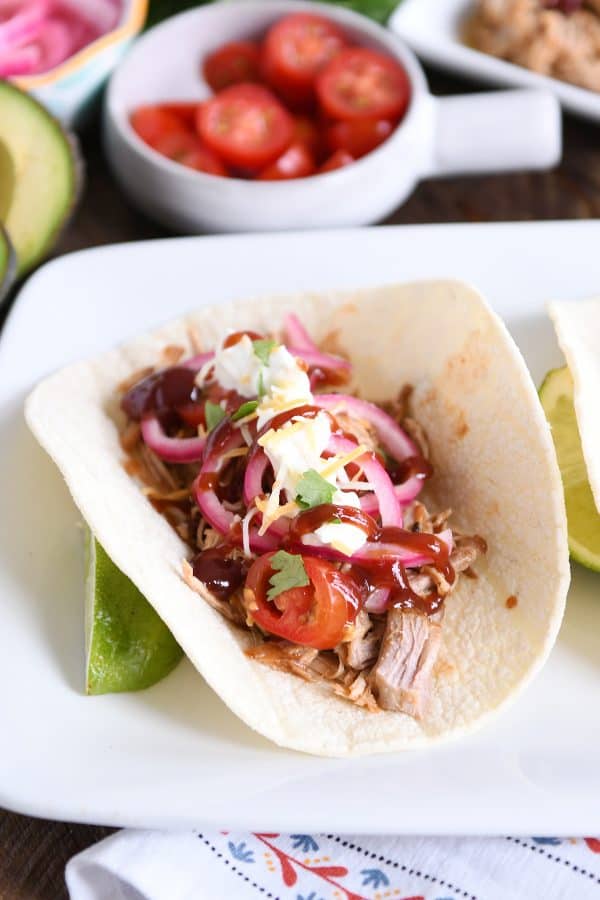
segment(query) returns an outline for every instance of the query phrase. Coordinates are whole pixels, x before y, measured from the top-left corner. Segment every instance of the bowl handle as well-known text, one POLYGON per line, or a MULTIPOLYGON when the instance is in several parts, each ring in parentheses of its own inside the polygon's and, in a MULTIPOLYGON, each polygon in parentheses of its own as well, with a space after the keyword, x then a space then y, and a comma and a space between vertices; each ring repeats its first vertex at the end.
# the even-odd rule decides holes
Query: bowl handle
POLYGON ((522 89, 433 98, 433 118, 434 136, 433 157, 427 175, 437 176, 519 169, 548 169, 560 161, 562 149, 561 116, 558 100, 548 91, 522 89))

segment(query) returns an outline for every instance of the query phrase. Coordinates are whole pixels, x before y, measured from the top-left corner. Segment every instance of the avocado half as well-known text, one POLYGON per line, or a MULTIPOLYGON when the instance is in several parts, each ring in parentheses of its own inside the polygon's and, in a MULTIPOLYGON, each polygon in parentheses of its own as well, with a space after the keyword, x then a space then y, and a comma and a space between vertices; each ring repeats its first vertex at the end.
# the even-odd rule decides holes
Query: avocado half
POLYGON ((72 214, 79 196, 82 180, 82 164, 75 139, 66 133, 58 121, 40 104, 29 95, 5 81, 0 81, 0 219, 9 235, 17 256, 17 277, 21 276, 40 262, 49 251, 72 214))
POLYGON ((4 228, 0 224, 0 305, 6 297, 14 281, 16 272, 16 255, 12 245, 4 228))

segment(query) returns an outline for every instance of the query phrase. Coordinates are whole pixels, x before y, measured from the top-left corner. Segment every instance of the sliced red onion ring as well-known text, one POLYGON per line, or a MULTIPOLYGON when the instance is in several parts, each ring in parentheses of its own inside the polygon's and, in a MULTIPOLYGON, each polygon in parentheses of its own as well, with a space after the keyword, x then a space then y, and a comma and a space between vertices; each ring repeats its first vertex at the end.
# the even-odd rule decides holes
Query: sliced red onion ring
MULTIPOLYGON (((225 508, 212 487, 203 485, 203 476, 219 473, 224 465, 224 456, 229 452, 245 444, 239 429, 232 429, 229 421, 225 420, 211 435, 211 439, 207 446, 207 453, 199 474, 194 482, 192 490, 197 503, 205 519, 220 533, 232 537, 231 532, 235 523, 235 515, 225 508), (226 435, 225 429, 229 429, 230 433, 226 435)), ((252 550, 259 553, 267 552, 279 548, 279 540, 274 536, 267 534, 259 536, 255 528, 250 532, 249 541, 252 550)), ((241 528, 239 536, 235 536, 235 543, 241 543, 241 528)))
POLYGON ((317 368, 326 373, 330 372, 337 373, 343 381, 349 380, 352 370, 352 366, 350 362, 342 358, 316 350, 312 350, 291 346, 287 346, 290 353, 304 361, 309 368, 317 368))
POLYGON ((294 542, 292 550, 334 561, 338 561, 369 564, 375 561, 388 562, 400 561, 405 568, 414 568, 433 563, 433 556, 424 554, 418 554, 404 548, 399 544, 395 544, 379 542, 367 542, 350 557, 328 545, 312 544, 314 543, 294 542))
POLYGON ((214 359, 214 351, 209 351, 211 352, 200 353, 178 364, 179 365, 197 372, 199 372, 205 364, 214 359))
POLYGON ((60 5, 70 11, 74 17, 82 17, 95 29, 101 34, 105 33, 116 27, 119 17, 119 9, 117 5, 109 0, 61 0, 60 5))
MULTIPOLYGON (((422 480, 415 476, 399 485, 394 485, 394 492, 399 503, 404 506, 413 501, 419 494, 423 484, 422 480)), ((360 500, 363 511, 373 516, 377 515, 379 508, 377 497, 373 492, 361 494, 360 500)), ((353 486, 350 481, 348 487, 353 486)))
POLYGON ((314 404, 330 411, 342 407, 351 415, 357 418, 367 420, 375 429, 381 443, 386 450, 396 461, 401 462, 410 457, 420 455, 418 447, 394 419, 373 403, 345 394, 329 393, 331 394, 319 394, 314 397, 314 404))
MULTIPOLYGON (((262 483, 264 474, 267 468, 270 463, 266 454, 262 447, 256 445, 250 456, 245 473, 243 492, 244 501, 248 507, 253 503, 255 498, 263 494, 263 488, 262 483)), ((281 538, 286 535, 289 530, 289 521, 282 517, 272 523, 267 530, 266 534, 277 536, 281 538)))
POLYGON ((36 39, 45 25, 49 9, 48 0, 36 0, 27 4, 14 2, 2 5, 1 13, 6 13, 7 17, 4 21, 0 22, 0 50, 11 50, 24 45, 36 39))
POLYGON ((243 489, 243 498, 245 503, 248 507, 253 503, 255 498, 263 494, 263 477, 269 463, 268 458, 262 447, 256 445, 252 451, 249 458, 245 473, 243 489))
POLYGON ((317 347, 296 315, 292 313, 287 315, 284 321, 284 330, 287 344, 296 350, 301 351, 305 350, 312 351, 318 351, 317 347))
POLYGON ((35 72, 41 58, 41 50, 34 44, 20 48, 16 48, 13 52, 2 52, 0 59, 0 78, 31 74, 35 72))
POLYGON ((146 444, 160 459, 174 463, 188 463, 197 461, 202 458, 207 437, 179 438, 172 438, 167 435, 157 417, 152 416, 142 420, 141 426, 142 436, 146 444))
MULTIPOLYGON (((360 466, 364 472, 367 481, 373 486, 377 500, 382 526, 390 525, 402 527, 402 510, 394 490, 394 486, 387 471, 372 452, 368 451, 353 462, 360 466)), ((348 454, 358 446, 353 440, 336 435, 332 435, 328 447, 328 451, 336 455, 348 454)))
POLYGON ((369 595, 364 605, 364 609, 370 613, 381 614, 386 611, 391 591, 390 587, 377 587, 369 595))

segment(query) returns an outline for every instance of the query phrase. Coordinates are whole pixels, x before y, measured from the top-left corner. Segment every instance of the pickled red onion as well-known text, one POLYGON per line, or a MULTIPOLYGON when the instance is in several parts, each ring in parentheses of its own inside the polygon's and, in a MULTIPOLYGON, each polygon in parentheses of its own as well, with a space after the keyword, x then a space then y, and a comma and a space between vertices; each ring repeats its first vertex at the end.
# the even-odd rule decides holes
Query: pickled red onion
POLYGON ((284 331, 287 345, 299 351, 305 350, 318 351, 317 347, 296 315, 291 313, 286 316, 284 323, 284 331))
POLYGON ((53 69, 87 45, 117 26, 123 6, 123 0, 0 0, 0 74, 4 77, 37 74, 53 69))
POLYGON ((177 438, 169 437, 165 432, 158 417, 151 416, 144 419, 141 424, 142 437, 149 448, 162 460, 174 463, 189 463, 202 459, 207 437, 177 438))
MULTIPOLYGON (((239 544, 239 540, 231 534, 236 521, 235 515, 224 507, 213 486, 204 483, 204 477, 216 475, 222 470, 225 455, 230 451, 236 449, 244 444, 243 438, 239 429, 231 429, 229 436, 225 430, 231 428, 230 422, 226 419, 213 431, 205 449, 205 457, 199 473, 192 486, 193 495, 204 517, 214 529, 224 535, 228 535, 231 541, 239 544)), ((267 552, 278 548, 279 540, 270 534, 258 535, 255 529, 249 532, 249 543, 252 550, 259 553, 267 552)))
POLYGON ((419 450, 414 442, 390 415, 373 403, 345 394, 329 393, 331 394, 317 394, 314 399, 314 404, 330 411, 341 408, 356 418, 368 421, 375 429, 381 443, 386 450, 396 461, 401 462, 408 458, 419 454, 419 450))
MULTIPOLYGON (((353 462, 362 468, 368 482, 372 485, 377 498, 382 526, 402 526, 402 513, 401 506, 395 494, 394 487, 389 475, 374 453, 366 452, 353 462)), ((358 446, 353 440, 336 435, 332 435, 328 447, 328 451, 336 455, 348 454, 358 446)), ((321 398, 317 396, 315 401, 321 398)))

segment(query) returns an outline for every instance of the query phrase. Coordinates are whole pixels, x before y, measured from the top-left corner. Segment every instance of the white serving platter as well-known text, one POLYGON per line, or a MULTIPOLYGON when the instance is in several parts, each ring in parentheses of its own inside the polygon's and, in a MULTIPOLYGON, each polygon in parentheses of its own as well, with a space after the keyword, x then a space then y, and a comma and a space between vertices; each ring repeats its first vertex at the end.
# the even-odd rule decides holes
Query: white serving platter
POLYGON ((341 761, 315 758, 276 748, 237 721, 185 660, 167 679, 146 692, 86 698, 83 694, 83 595, 81 543, 77 513, 58 472, 27 431, 22 415, 23 398, 39 378, 72 360, 105 350, 115 343, 199 305, 271 292, 357 286, 432 277, 461 277, 481 289, 504 318, 528 360, 535 382, 562 360, 544 309, 549 298, 573 299, 597 292, 600 286, 600 223, 550 223, 540 224, 395 227, 295 234, 191 238, 103 247, 61 258, 43 267, 23 288, 0 339, 0 698, 2 737, 0 753, 0 805, 32 815, 88 822, 151 827, 219 827, 268 831, 436 834, 595 834, 600 830, 600 702, 600 577, 576 567, 565 622, 547 667, 515 705, 479 734, 432 750, 341 761))
POLYGON ((462 37, 462 31, 465 20, 474 7, 474 0, 402 0, 389 22, 389 27, 404 40, 425 62, 456 72, 483 83, 517 87, 531 87, 544 88, 553 92, 566 110, 594 121, 600 121, 600 94, 551 77, 540 75, 525 68, 496 58, 466 46, 462 37))

